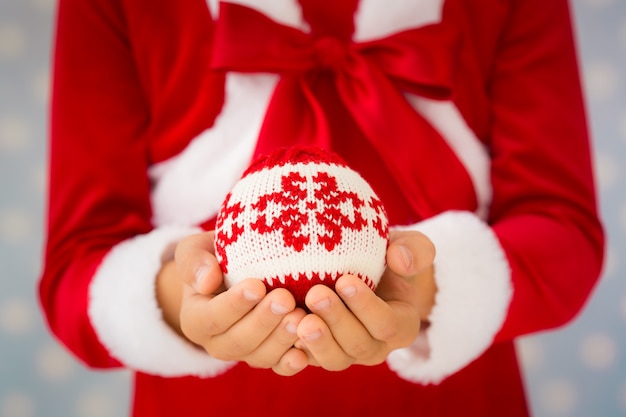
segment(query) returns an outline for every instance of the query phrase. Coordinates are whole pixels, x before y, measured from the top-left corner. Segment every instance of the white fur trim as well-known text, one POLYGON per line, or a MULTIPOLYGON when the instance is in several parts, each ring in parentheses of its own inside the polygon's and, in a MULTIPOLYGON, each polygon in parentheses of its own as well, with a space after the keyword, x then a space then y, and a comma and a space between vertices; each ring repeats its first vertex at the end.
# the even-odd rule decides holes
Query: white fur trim
POLYGON ((89 318, 101 342, 109 350, 110 354, 131 369, 167 377, 194 375, 202 377, 214 376, 230 368, 234 364, 214 359, 176 334, 162 319, 162 313, 157 303, 155 291, 155 278, 162 264, 162 259, 173 243, 190 234, 200 232, 194 228, 163 228, 125 241, 115 246, 107 255, 98 269, 90 286, 89 318))
POLYGON ((412 105, 443 137, 459 159, 467 171, 473 183, 478 203, 476 214, 482 219, 486 219, 492 196, 492 190, 490 174, 491 160, 486 147, 478 138, 467 124, 457 107, 451 101, 441 101, 429 99, 411 94, 406 94, 407 98, 412 105))
MULTIPOLYGON (((230 0, 226 3, 238 4, 258 11, 269 17, 273 20, 282 24, 300 29, 304 31, 307 27, 303 20, 300 5, 296 0, 230 0)), ((219 4, 223 1, 217 0, 206 0, 213 16, 219 16, 219 4)))
POLYGON ((246 75, 234 73, 227 74, 225 105, 214 126, 197 137, 179 154, 150 168, 149 175, 156 185, 152 191, 153 223, 158 226, 167 225, 191 226, 198 224, 216 215, 225 197, 250 163, 266 109, 279 76, 264 74, 246 75))
POLYGON ((362 42, 385 37, 401 31, 423 26, 441 21, 442 12, 444 0, 395 0, 391 2, 382 0, 360 0, 355 18, 355 26, 354 41, 362 42))
POLYGON ((449 211, 412 226, 396 228, 402 230, 417 230, 428 236, 435 245, 437 253, 435 261, 435 277, 438 289, 435 305, 430 316, 430 327, 421 334, 412 346, 392 352, 387 359, 389 366, 405 379, 425 384, 438 383, 450 375, 460 370, 482 354, 491 344, 495 335, 503 324, 512 295, 512 285, 510 281, 510 268, 504 252, 490 227, 470 212, 449 211))
MULTIPOLYGON (((355 26, 354 41, 361 42, 384 37, 400 31, 435 23, 440 21, 444 0, 395 0, 391 2, 379 0, 360 0, 355 17, 355 26)), ((308 24, 303 21, 301 8, 297 0, 228 0, 229 3, 239 4, 259 11, 277 22, 308 32, 308 24)), ((219 0, 206 0, 213 16, 219 16, 219 0)))

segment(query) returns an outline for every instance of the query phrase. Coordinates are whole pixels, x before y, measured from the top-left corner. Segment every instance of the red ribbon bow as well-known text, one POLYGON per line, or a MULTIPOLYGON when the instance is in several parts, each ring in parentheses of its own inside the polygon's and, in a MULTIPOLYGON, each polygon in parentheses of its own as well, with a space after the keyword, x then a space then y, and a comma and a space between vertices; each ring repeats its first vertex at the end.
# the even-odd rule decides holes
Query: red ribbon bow
POLYGON ((448 99, 451 95, 459 37, 455 31, 446 30, 440 23, 403 31, 375 41, 359 43, 314 31, 310 34, 276 22, 254 9, 222 1, 216 26, 214 55, 211 66, 217 70, 241 72, 267 72, 281 75, 268 107, 255 154, 267 153, 278 147, 296 144, 312 144, 331 149, 331 142, 342 139, 332 137, 331 114, 320 96, 317 81, 322 77, 332 77, 335 93, 354 122, 380 155, 385 167, 402 189, 414 212, 424 219, 449 208, 467 208, 469 201, 476 207, 476 197, 468 174, 445 141, 424 118, 411 107, 401 91, 437 99, 448 99), (447 181, 431 180, 433 175, 446 175, 447 181))

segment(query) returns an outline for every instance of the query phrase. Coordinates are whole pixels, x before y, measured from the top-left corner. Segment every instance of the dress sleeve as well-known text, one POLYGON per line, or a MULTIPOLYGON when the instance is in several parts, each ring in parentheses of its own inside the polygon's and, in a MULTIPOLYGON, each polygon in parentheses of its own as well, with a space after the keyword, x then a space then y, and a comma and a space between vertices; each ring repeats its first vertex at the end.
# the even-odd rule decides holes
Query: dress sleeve
POLYGON ((437 248, 435 270, 438 292, 429 327, 411 347, 392 352, 388 360, 390 366, 407 379, 423 383, 436 383, 461 369, 479 356, 494 343, 511 340, 518 336, 560 326, 572 319, 582 308, 599 276, 603 258, 604 235, 597 211, 587 124, 580 83, 577 59, 567 1, 513 0, 489 85, 492 124, 489 141, 493 198, 488 221, 482 221, 469 212, 448 212, 409 227, 424 232, 432 238, 437 248))
POLYGON ((567 323, 581 310, 600 274, 604 251, 604 235, 597 208, 590 144, 568 2, 561 0, 547 3, 538 1, 515 1, 510 27, 504 38, 491 85, 493 122, 492 137, 492 179, 494 194, 490 221, 511 266, 514 291, 506 319, 495 340, 509 340, 520 335, 556 327, 567 323))
POLYGON ((192 227, 153 228, 151 217, 149 167, 150 159, 149 138, 152 115, 145 84, 139 76, 123 2, 107 0, 60 0, 58 9, 51 110, 49 162, 48 231, 44 269, 39 288, 41 303, 51 330, 77 357, 89 366, 101 368, 122 366, 163 375, 200 374, 206 375, 229 366, 213 359, 178 336, 163 322, 154 291, 154 279, 171 244, 186 235, 198 231, 192 227))
POLYGON ((41 301, 52 331, 81 359, 92 366, 105 367, 120 365, 100 344, 87 316, 89 282, 102 258, 113 245, 133 235, 148 232, 151 228, 146 153, 145 128, 148 122, 148 108, 136 74, 127 40, 121 7, 117 1, 108 2, 63 0, 59 2, 58 9, 53 75, 49 152, 48 230, 44 273, 40 285, 41 301))

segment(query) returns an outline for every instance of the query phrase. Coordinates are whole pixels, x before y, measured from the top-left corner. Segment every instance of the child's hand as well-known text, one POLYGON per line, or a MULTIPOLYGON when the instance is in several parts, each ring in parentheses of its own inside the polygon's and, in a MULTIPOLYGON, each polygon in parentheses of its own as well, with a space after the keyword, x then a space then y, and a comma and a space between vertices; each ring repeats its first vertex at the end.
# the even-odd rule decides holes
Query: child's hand
POLYGON ((307 351, 310 364, 330 370, 342 370, 354 364, 373 365, 382 363, 392 350, 410 345, 416 338, 420 328, 421 320, 426 320, 434 303, 435 287, 433 273, 434 247, 428 238, 417 232, 396 232, 391 235, 390 245, 387 252, 388 267, 379 284, 375 294, 357 277, 347 275, 339 278, 336 284, 336 293, 324 286, 317 286, 310 290, 306 298, 307 305, 313 313, 303 318, 298 327, 299 341, 294 345, 307 351))
POLYGON ((179 243, 176 250, 176 263, 177 275, 185 284, 182 293, 182 302, 180 308, 180 330, 189 340, 205 349, 211 356, 218 359, 244 361, 253 367, 271 368, 277 373, 283 375, 294 375, 307 366, 306 354, 293 346, 297 339, 296 330, 305 313, 302 309, 296 309, 294 297, 286 290, 278 289, 266 294, 265 286, 260 280, 251 278, 240 283, 227 290, 223 285, 223 276, 213 252, 214 233, 205 233, 189 237, 179 243))

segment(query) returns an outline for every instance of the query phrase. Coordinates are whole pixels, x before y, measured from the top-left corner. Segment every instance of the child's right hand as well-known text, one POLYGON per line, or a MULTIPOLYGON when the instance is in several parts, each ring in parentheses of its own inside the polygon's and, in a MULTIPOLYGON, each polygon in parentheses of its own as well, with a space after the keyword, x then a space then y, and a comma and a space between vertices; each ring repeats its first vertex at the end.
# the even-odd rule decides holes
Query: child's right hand
MULTIPOLYGON (((299 322, 305 315, 304 310, 295 307, 295 300, 287 290, 278 289, 266 294, 265 286, 260 280, 253 278, 243 281, 229 289, 225 289, 221 270, 214 255, 213 246, 214 233, 209 232, 187 237, 177 245, 175 257, 175 268, 169 268, 171 277, 160 276, 158 280, 177 279, 182 285, 182 291, 168 291, 172 293, 178 292, 179 308, 170 306, 169 310, 179 310, 178 320, 168 320, 173 327, 192 342, 202 347, 208 354, 217 359, 243 361, 253 367, 270 368, 279 375, 294 375, 307 366, 307 356, 302 350, 292 347, 298 338, 296 331, 299 322)), ((160 291, 159 299, 168 295, 160 291)), ((168 307, 168 302, 161 302, 162 307, 168 307)))

